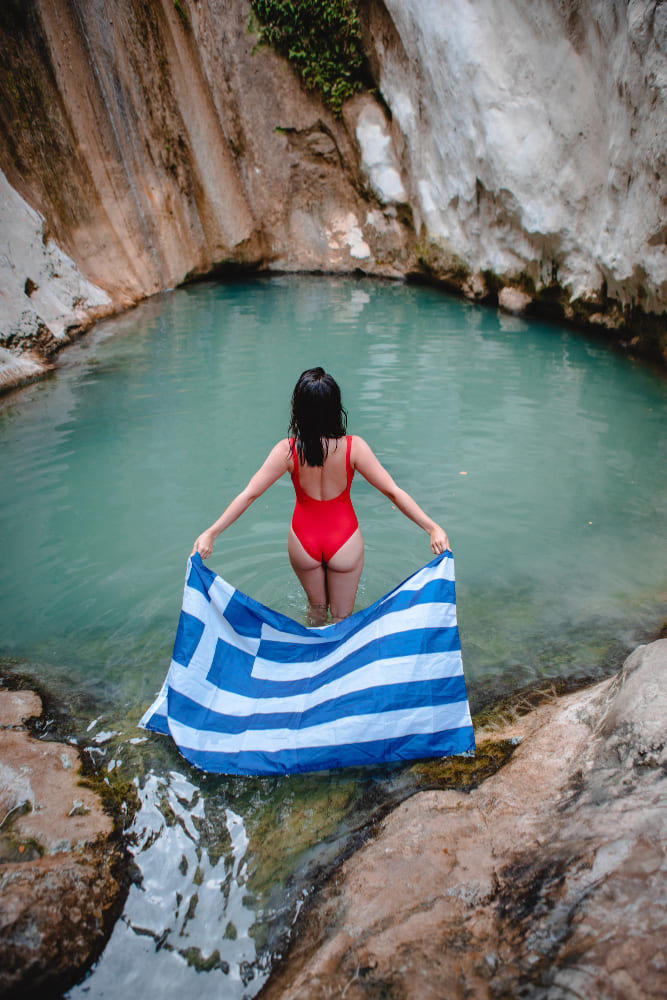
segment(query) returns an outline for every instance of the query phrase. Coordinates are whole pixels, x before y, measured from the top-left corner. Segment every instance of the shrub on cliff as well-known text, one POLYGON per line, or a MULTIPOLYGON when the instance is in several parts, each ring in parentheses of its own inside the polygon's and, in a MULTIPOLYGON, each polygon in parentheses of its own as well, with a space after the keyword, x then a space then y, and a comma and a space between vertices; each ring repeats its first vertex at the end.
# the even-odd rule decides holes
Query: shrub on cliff
POLYGON ((287 58, 297 70, 306 88, 318 90, 329 107, 339 116, 343 102, 361 88, 363 55, 360 26, 356 5, 349 0, 251 0, 252 9, 260 24, 260 38, 287 58))

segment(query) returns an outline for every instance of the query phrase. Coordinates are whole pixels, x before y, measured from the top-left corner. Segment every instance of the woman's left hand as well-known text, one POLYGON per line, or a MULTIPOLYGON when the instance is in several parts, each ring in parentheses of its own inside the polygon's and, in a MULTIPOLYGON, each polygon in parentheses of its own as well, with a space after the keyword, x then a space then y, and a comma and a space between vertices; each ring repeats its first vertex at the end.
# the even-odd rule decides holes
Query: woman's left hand
POLYGON ((430 543, 432 551, 436 555, 440 554, 446 550, 450 549, 450 545, 448 537, 445 531, 438 525, 434 525, 430 532, 430 543))
POLYGON ((203 559, 207 559, 212 553, 213 549, 214 537, 210 529, 208 529, 198 536, 194 544, 191 554, 191 556, 198 552, 203 559))

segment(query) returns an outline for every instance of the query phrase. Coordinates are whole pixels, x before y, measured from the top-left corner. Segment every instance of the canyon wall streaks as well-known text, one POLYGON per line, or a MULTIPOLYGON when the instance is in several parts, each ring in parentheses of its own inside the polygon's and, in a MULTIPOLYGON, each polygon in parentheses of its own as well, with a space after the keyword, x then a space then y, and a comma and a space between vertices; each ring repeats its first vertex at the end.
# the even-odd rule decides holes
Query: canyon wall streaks
POLYGON ((440 4, 433 0, 372 0, 359 6, 369 79, 375 86, 348 100, 337 118, 314 92, 305 90, 290 63, 261 42, 248 0, 123 0, 112 7, 97 0, 8 0, 0 14, 0 384, 13 385, 46 369, 54 352, 97 318, 200 275, 251 269, 354 272, 435 280, 474 299, 613 331, 640 350, 667 357, 664 311, 667 294, 664 211, 667 4, 650 1, 546 0, 440 4))

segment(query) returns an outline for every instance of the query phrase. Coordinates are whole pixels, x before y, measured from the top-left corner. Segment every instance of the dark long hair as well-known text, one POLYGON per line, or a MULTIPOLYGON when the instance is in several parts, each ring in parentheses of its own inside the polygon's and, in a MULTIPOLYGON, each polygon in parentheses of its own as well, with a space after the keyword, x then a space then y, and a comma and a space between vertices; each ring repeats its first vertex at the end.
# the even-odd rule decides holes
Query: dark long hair
POLYGON ((292 395, 289 434, 294 437, 300 462, 313 466, 322 466, 328 453, 328 438, 341 438, 346 434, 347 420, 347 413, 342 405, 340 389, 334 378, 325 372, 323 368, 317 367, 303 372, 297 382, 292 395))

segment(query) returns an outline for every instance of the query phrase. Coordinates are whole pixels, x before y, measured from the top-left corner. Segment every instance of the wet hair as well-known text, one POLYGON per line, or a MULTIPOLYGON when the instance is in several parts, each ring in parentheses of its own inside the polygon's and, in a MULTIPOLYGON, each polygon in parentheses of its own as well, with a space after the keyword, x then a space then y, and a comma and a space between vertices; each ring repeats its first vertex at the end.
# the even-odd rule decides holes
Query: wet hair
POLYGON ((296 449, 301 463, 306 463, 311 466, 322 466, 328 453, 328 438, 341 438, 346 434, 347 420, 347 413, 342 405, 340 389, 334 378, 320 367, 316 367, 303 372, 297 382, 292 395, 289 434, 295 438, 296 449))

